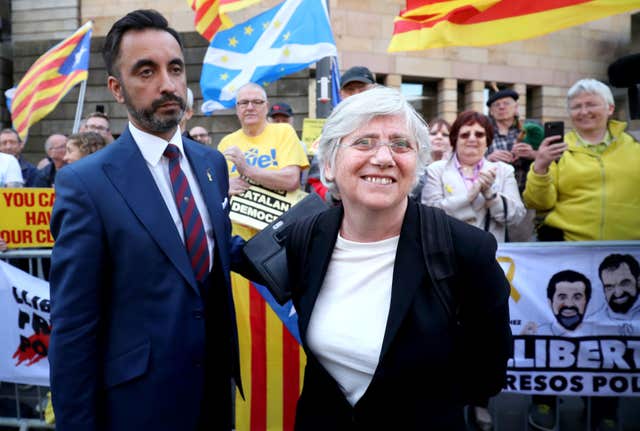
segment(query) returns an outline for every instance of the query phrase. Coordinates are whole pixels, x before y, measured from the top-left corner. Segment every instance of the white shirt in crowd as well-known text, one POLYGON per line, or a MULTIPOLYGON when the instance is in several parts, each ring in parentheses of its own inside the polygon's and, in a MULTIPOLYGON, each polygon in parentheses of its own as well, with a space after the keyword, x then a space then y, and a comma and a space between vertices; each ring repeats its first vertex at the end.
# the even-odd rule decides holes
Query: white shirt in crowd
POLYGON ((306 334, 309 346, 324 367, 337 382, 351 405, 355 405, 367 389, 378 365, 390 307, 394 263, 399 236, 372 243, 361 243, 345 240, 339 234, 324 281, 315 303, 306 334))
POLYGON ((0 187, 6 187, 10 184, 19 184, 21 187, 24 183, 22 175, 20 166, 18 160, 14 156, 4 153, 0 153, 0 187))

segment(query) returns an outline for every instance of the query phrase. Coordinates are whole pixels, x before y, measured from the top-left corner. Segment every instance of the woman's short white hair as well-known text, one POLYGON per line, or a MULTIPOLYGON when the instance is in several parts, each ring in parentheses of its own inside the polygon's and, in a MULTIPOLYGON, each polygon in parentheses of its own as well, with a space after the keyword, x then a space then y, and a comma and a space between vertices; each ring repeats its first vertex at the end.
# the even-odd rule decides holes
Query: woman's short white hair
POLYGON ((416 142, 418 149, 418 158, 414 181, 416 185, 430 159, 430 152, 429 129, 425 121, 408 102, 400 92, 394 89, 382 86, 376 86, 371 89, 349 97, 336 106, 324 125, 318 148, 317 156, 319 160, 320 175, 322 183, 329 189, 333 196, 339 197, 339 191, 336 183, 327 179, 325 175, 325 165, 333 172, 337 151, 341 139, 367 124, 377 117, 397 116, 404 117, 410 135, 416 142))
POLYGON ((612 93, 609 87, 600 81, 593 79, 583 79, 576 82, 569 90, 567 94, 567 104, 568 108, 573 98, 583 93, 595 94, 600 96, 609 105, 615 105, 612 93))

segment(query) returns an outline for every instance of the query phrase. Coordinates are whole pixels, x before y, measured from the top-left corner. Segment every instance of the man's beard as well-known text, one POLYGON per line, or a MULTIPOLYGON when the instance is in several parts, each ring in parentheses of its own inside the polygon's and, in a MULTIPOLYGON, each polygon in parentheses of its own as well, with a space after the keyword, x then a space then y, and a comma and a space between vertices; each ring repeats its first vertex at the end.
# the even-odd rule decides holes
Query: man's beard
POLYGON ((632 296, 627 292, 623 292, 618 298, 612 295, 608 302, 608 304, 612 311, 616 313, 623 314, 629 311, 630 309, 637 300, 638 294, 632 296), (613 300, 623 298, 626 298, 626 301, 622 303, 617 303, 613 300))
POLYGON ((163 133, 170 131, 178 125, 184 114, 186 107, 186 102, 178 96, 167 93, 163 94, 161 98, 154 100, 149 108, 142 108, 137 111, 123 86, 123 94, 126 106, 129 113, 141 127, 150 132, 163 133), (177 114, 164 119, 158 117, 155 114, 158 108, 163 104, 168 102, 177 102, 180 106, 180 110, 177 114))
POLYGON ((583 319, 584 315, 580 313, 577 307, 562 307, 555 316, 559 324, 568 330, 574 331, 581 323, 583 319), (576 313, 572 316, 563 316, 562 313, 565 310, 574 310, 576 313))

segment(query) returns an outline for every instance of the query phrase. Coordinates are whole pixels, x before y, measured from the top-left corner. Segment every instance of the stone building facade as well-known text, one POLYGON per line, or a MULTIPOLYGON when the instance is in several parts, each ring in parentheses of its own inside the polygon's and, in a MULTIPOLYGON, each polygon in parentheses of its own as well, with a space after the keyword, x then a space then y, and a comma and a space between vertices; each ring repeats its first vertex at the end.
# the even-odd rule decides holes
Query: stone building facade
MULTIPOLYGON (((330 0, 330 13, 342 70, 355 65, 365 65, 375 72, 379 83, 410 89, 416 107, 428 120, 438 115, 452 121, 458 112, 465 109, 483 110, 487 87, 494 81, 500 88, 511 87, 520 93, 520 116, 542 121, 567 119, 565 95, 572 83, 581 78, 591 77, 607 81, 606 71, 609 64, 619 56, 638 51, 640 46, 640 13, 614 16, 533 39, 486 47, 455 47, 391 54, 386 51, 393 29, 393 19, 405 4, 405 0, 330 0)), ((126 125, 126 110, 114 102, 106 86, 106 73, 99 53, 106 34, 112 23, 128 11, 139 8, 153 8, 163 13, 184 38, 189 86, 196 94, 196 109, 201 105, 199 85, 200 67, 207 45, 206 41, 193 31, 193 14, 185 0, 120 0, 112 2, 101 0, 0 0, 0 19, 11 13, 10 49, 4 47, 6 40, 0 47, 0 83, 3 91, 18 81, 37 57, 89 19, 94 20, 94 33, 84 114, 94 111, 101 104, 113 119, 113 129, 116 134, 126 125)), ((306 70, 280 80, 267 88, 270 100, 290 102, 296 114, 296 127, 300 130, 303 117, 314 116, 315 108, 314 70, 306 70)), ((71 132, 78 94, 77 88, 69 93, 55 111, 32 128, 27 146, 27 157, 35 159, 41 156, 44 139, 53 132, 71 132)), ((210 130, 216 143, 227 133, 237 128, 238 124, 232 111, 222 111, 209 118, 196 113, 189 126, 201 125, 210 130)), ((614 91, 619 108, 616 116, 626 118, 624 90, 614 91)), ((263 8, 275 4, 277 0, 263 0, 263 8)), ((3 125, 8 126, 7 115, 2 114, 3 125)), ((245 11, 232 16, 240 21, 245 11)))

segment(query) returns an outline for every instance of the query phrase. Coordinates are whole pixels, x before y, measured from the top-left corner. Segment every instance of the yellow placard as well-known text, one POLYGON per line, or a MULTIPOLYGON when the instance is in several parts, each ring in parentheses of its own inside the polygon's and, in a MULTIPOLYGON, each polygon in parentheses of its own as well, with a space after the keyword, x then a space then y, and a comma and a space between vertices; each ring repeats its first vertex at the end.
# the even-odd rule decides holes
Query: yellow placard
POLYGON ((7 244, 10 249, 19 248, 44 248, 53 246, 54 240, 49 229, 51 213, 55 198, 54 188, 5 188, 0 190, 0 236, 7 244))
POLYGON ((308 155, 315 155, 317 151, 318 140, 321 134, 324 125, 327 119, 317 119, 305 118, 303 121, 302 140, 307 147, 307 151, 308 155))
POLYGON ((248 190, 241 194, 232 197, 230 201, 230 218, 233 222, 248 226, 256 229, 261 230, 280 216, 307 195, 305 191, 298 190, 290 192, 280 191, 275 191, 258 186, 252 185, 248 190))

